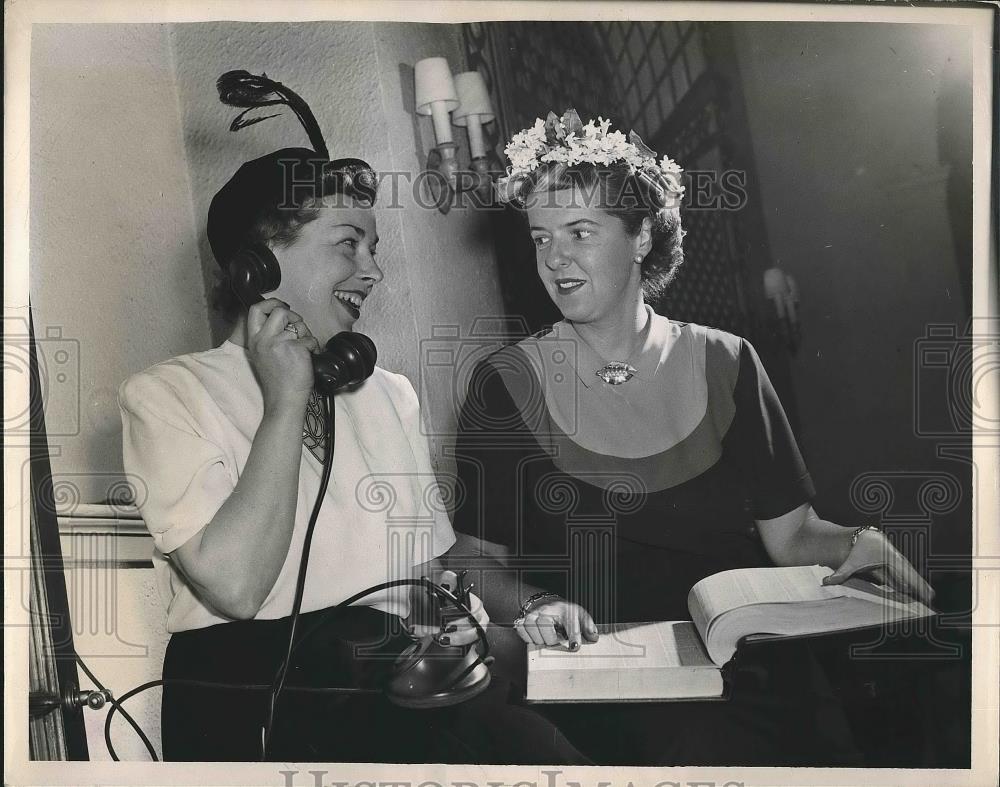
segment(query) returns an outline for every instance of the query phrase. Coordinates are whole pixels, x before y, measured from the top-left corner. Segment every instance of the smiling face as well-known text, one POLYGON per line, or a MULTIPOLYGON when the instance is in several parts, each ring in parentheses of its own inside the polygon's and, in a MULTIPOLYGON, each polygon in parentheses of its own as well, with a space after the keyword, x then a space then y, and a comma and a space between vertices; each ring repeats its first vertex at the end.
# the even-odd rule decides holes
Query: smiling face
POLYGON ((284 245, 275 245, 272 249, 281 267, 281 286, 270 295, 289 303, 293 311, 299 313, 321 344, 339 332, 352 329, 373 286, 383 279, 383 273, 374 259, 378 240, 373 209, 340 197, 324 202, 318 209, 318 217, 302 225, 293 241, 284 245))
POLYGON ((622 220, 593 205, 594 199, 575 187, 530 195, 525 206, 531 236, 536 249, 536 262, 538 274, 550 297, 567 320, 579 323, 597 323, 627 319, 641 302, 641 266, 635 263, 635 255, 645 255, 649 249, 649 232, 646 226, 636 235, 629 235, 622 220))

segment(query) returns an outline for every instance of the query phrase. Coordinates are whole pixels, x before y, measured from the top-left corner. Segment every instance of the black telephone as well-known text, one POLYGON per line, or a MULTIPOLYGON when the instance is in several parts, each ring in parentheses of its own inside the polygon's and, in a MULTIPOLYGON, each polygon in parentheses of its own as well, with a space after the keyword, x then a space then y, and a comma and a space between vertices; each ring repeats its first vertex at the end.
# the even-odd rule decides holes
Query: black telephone
MULTIPOLYGON (((360 383, 369 377, 374 370, 377 358, 377 350, 372 340, 367 336, 358 332, 343 331, 331 338, 321 353, 312 355, 316 391, 324 395, 331 395, 344 386, 360 383)), ((272 251, 265 244, 251 244, 240 249, 229 262, 228 267, 232 288, 243 304, 248 307, 263 300, 262 293, 270 292, 277 289, 281 281, 280 265, 272 251)))

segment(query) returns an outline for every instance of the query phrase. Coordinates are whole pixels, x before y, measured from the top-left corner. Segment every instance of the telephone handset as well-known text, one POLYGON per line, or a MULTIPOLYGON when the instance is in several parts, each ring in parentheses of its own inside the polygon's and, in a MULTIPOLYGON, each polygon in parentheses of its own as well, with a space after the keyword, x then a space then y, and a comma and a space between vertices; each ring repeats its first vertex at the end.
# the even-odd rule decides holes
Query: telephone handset
MULTIPOLYGON (((321 353, 312 355, 316 391, 324 395, 331 395, 344 386, 360 383, 371 375, 374 370, 377 358, 377 350, 371 339, 365 335, 357 332, 343 331, 331 338, 321 353)), ((276 290, 281 282, 280 266, 272 251, 264 244, 253 244, 240 249, 230 261, 228 267, 232 288, 243 304, 248 307, 263 300, 262 294, 276 290)))

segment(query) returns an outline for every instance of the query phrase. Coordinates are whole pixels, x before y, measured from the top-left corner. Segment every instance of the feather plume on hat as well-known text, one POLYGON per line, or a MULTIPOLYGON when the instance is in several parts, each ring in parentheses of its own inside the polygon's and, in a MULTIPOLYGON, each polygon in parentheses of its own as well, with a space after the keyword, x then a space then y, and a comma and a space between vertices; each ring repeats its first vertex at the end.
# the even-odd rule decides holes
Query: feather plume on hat
POLYGON ((368 163, 358 158, 330 159, 328 148, 316 118, 307 103, 293 90, 263 74, 254 75, 245 70, 232 70, 221 75, 215 84, 222 104, 243 109, 230 124, 230 131, 234 132, 276 116, 279 112, 255 116, 250 113, 273 107, 285 106, 291 109, 305 130, 312 148, 284 148, 243 164, 213 198, 208 217, 208 237, 217 261, 224 266, 245 241, 249 231, 263 210, 279 205, 298 204, 296 195, 305 194, 320 197, 336 193, 348 195, 366 205, 374 205, 378 184, 377 176, 368 163))
POLYGON ((270 79, 263 73, 258 77, 244 70, 232 70, 219 77, 216 84, 221 102, 226 105, 245 109, 231 123, 230 130, 234 132, 280 114, 276 113, 257 117, 247 118, 249 113, 259 108, 284 105, 289 107, 295 114, 306 131, 313 149, 320 157, 329 159, 329 153, 321 131, 313 113, 305 101, 293 91, 280 83, 270 79))

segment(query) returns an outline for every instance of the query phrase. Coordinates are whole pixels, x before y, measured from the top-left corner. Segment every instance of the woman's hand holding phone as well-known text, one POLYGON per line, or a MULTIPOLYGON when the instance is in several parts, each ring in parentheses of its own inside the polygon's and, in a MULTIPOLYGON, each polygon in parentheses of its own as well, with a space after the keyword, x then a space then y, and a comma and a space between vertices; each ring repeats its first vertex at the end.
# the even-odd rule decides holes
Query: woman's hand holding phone
POLYGON ((306 405, 315 379, 310 355, 320 346, 300 318, 286 303, 272 297, 248 307, 246 338, 248 357, 263 392, 264 414, 235 488, 205 528, 170 554, 202 598, 227 617, 243 620, 255 617, 275 584, 288 553, 297 507, 299 470, 302 458, 302 431, 306 405))
MULTIPOLYGON (((426 611, 422 614, 414 608, 421 603, 419 596, 426 596, 426 591, 421 588, 418 593, 414 594, 417 598, 416 605, 411 601, 411 616, 408 622, 411 635, 417 638, 425 636, 437 636, 442 645, 451 646, 462 646, 474 643, 479 639, 478 628, 465 616, 455 614, 452 608, 447 608, 451 613, 443 631, 440 627, 441 621, 439 615, 429 615, 426 611)), ((480 627, 485 630, 491 620, 480 598, 470 592, 467 606, 480 627)))
POLYGON ((583 642, 596 642, 599 637, 598 629, 591 616, 582 606, 559 598, 551 598, 532 605, 523 617, 515 621, 515 629, 525 643, 546 646, 555 646, 564 641, 571 650, 577 650, 583 642))
POLYGON ((249 359, 258 377, 263 393, 265 412, 283 408, 304 409, 314 382, 314 376, 311 356, 320 350, 319 342, 311 333, 300 316, 289 308, 288 304, 275 298, 269 298, 250 306, 247 317, 247 344, 249 359))

